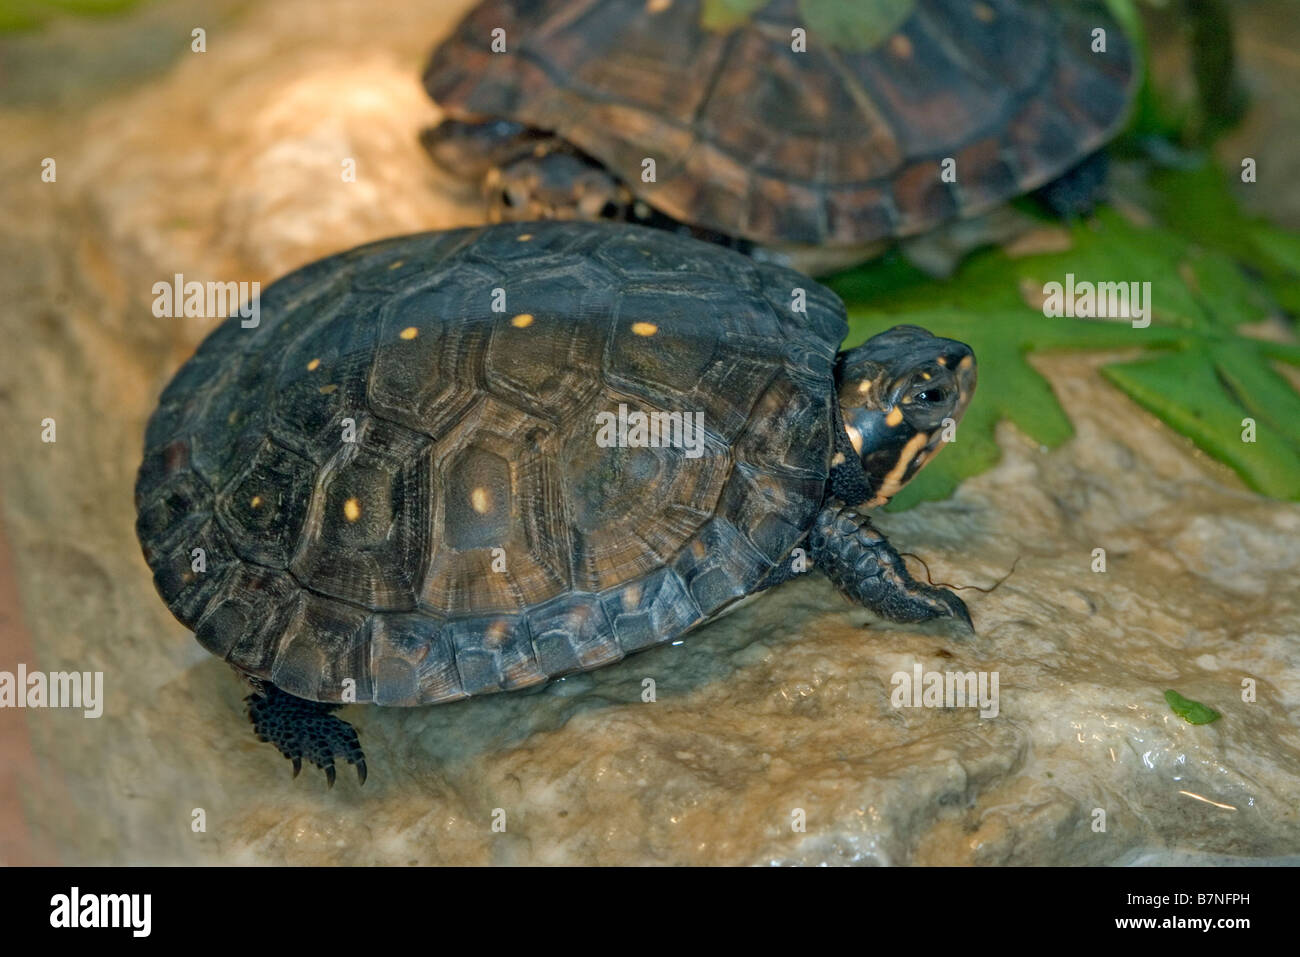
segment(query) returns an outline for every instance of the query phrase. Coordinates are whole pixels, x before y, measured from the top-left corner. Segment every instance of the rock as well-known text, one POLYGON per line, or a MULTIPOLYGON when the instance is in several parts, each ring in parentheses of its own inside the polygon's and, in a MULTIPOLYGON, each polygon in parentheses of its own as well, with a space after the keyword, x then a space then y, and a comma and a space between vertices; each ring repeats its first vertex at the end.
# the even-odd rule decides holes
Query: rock
POLYGON ((1095 371, 1105 356, 1064 356, 1040 362, 1078 429, 1075 439, 1048 453, 1004 425, 1001 464, 963 486, 954 499, 879 519, 901 549, 924 556, 936 580, 986 587, 1016 569, 994 592, 965 591, 979 635, 885 624, 846 602, 817 574, 787 584, 680 642, 541 690, 418 710, 349 709, 370 759, 370 780, 362 790, 345 774, 331 792, 314 772, 291 780, 288 762, 253 738, 242 712, 243 688, 225 665, 207 656, 157 599, 136 542, 131 491, 145 421, 162 386, 213 323, 151 315, 151 284, 172 278, 269 280, 314 257, 384 235, 471 222, 474 198, 438 175, 419 150, 416 132, 438 116, 417 85, 422 58, 466 3, 435 11, 395 8, 376 19, 362 2, 287 0, 269 7, 213 4, 208 53, 188 54, 189 27, 143 9, 131 17, 178 44, 173 61, 109 83, 91 69, 77 87, 75 59, 42 66, 33 49, 94 41, 107 26, 63 24, 50 35, 1 41, 30 70, 57 71, 46 117, 31 112, 43 85, 30 75, 0 111, 5 217, 0 223, 2 331, 19 359, 0 365, 0 488, 15 607, 0 623, 0 666, 104 670, 108 704, 97 721, 58 711, 0 711, 10 790, 0 797, 4 858, 72 863, 1031 864, 1215 861, 1300 854, 1295 795, 1300 769, 1300 535, 1300 507, 1263 500, 1107 385, 1095 371), (968 708, 894 707, 895 675, 920 671, 997 673, 997 717, 968 708), (1161 695, 1167 687, 1216 708, 1220 721, 1193 727, 1172 713, 1161 695), (58 158, 58 183, 39 182, 40 160, 58 158), (42 418, 57 419, 57 443, 39 441, 42 418), (357 183, 340 180, 343 159, 357 159, 357 183), (1092 571, 1096 548, 1105 549, 1106 572, 1092 571))

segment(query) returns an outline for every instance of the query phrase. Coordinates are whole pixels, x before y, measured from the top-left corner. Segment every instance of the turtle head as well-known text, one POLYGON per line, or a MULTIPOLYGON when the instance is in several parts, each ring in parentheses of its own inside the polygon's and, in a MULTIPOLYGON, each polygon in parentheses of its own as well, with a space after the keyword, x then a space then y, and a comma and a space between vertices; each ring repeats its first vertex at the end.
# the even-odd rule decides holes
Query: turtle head
POLYGON ((499 119, 469 120, 449 119, 420 133, 422 145, 437 165, 454 176, 479 181, 489 218, 493 223, 558 219, 622 218, 631 196, 620 182, 596 162, 575 151, 556 136, 513 121, 499 119))
POLYGON ((937 337, 919 326, 901 325, 873 337, 861 345, 842 353, 837 368, 838 399, 848 437, 862 464, 871 493, 866 504, 873 507, 885 504, 935 455, 945 440, 945 433, 962 418, 976 386, 976 364, 972 348, 956 340, 937 337))
POLYGON ((539 148, 533 154, 513 160, 489 171, 483 179, 483 195, 491 221, 530 221, 548 219, 577 219, 591 221, 601 218, 620 218, 630 199, 619 182, 601 167, 566 150, 547 151, 539 148))

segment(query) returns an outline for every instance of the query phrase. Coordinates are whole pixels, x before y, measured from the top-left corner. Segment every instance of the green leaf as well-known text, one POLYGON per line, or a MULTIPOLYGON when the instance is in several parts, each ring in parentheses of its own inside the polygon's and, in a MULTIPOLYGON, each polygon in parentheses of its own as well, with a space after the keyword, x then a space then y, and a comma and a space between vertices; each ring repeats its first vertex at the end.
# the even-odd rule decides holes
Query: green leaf
POLYGON ((731 30, 748 22, 752 14, 767 4, 768 0, 704 0, 700 16, 700 23, 705 29, 723 31, 731 30))
POLYGON ((1184 697, 1172 689, 1164 692, 1165 699, 1174 713, 1194 725, 1201 725, 1210 723, 1219 719, 1222 715, 1213 709, 1199 702, 1184 697))
POLYGON ((1209 454, 1233 468, 1258 492, 1280 499, 1300 499, 1300 455, 1295 448, 1295 417, 1285 426, 1275 419, 1267 403, 1259 401, 1271 396, 1293 410, 1300 405, 1300 398, 1279 376, 1267 383, 1263 376, 1272 372, 1239 349, 1228 363, 1217 361, 1223 356, 1210 355, 1207 345, 1198 344, 1186 351, 1148 361, 1103 366, 1102 373, 1140 404, 1189 438, 1209 454), (1243 441, 1246 413, 1257 418, 1254 441, 1243 441), (1233 382, 1242 392, 1226 387, 1233 382))
MULTIPOLYGON (((1229 190, 1226 178, 1219 168, 1207 161, 1198 168, 1190 170, 1168 169, 1158 170, 1152 175, 1151 183, 1155 188, 1153 210, 1166 225, 1191 241, 1222 254, 1248 266, 1261 277, 1282 305, 1294 312, 1300 312, 1300 236, 1243 213, 1229 190)), ((1244 189, 1266 188, 1257 184, 1242 184, 1244 189)))
POLYGON ((812 38, 822 37, 835 47, 852 50, 872 50, 898 29, 911 13, 916 0, 875 0, 871 2, 847 3, 842 0, 800 0, 799 8, 812 38))
POLYGON ((8 32, 33 29, 42 26, 46 21, 63 14, 90 16, 112 15, 125 11, 136 5, 140 0, 0 0, 0 32, 8 32))
POLYGON ((849 347, 898 323, 912 323, 970 344, 978 357, 980 386, 953 443, 890 503, 897 510, 949 495, 961 480, 988 469, 1000 458, 994 435, 998 421, 1008 421, 1048 449, 1068 439, 1074 430, 1046 380, 1028 362, 1029 355, 1044 351, 1139 349, 1144 355, 1103 367, 1105 378, 1213 457, 1235 469, 1249 486, 1272 497, 1300 500, 1300 395, 1269 363, 1278 360, 1300 365, 1300 345, 1249 338, 1238 331, 1276 314, 1276 303, 1262 284, 1251 279, 1223 249, 1191 242, 1167 228, 1136 226, 1112 210, 1101 209, 1095 218, 1069 227, 1070 250, 1013 258, 1001 250, 987 250, 968 259, 949 282, 936 282, 895 255, 833 278, 828 284, 847 302, 850 324, 849 347), (1149 282, 1150 326, 1136 329, 1130 321, 1045 316, 1042 305, 1046 283, 1064 283, 1071 273, 1077 282, 1149 282), (1246 418, 1254 420, 1254 441, 1243 440, 1246 418))
MULTIPOLYGON (((853 3, 842 0, 799 0, 799 9, 802 20, 814 42, 823 42, 836 48, 854 50, 872 50, 897 31, 914 9, 917 0, 874 0, 864 3, 853 3)), ((704 0, 700 20, 702 26, 710 30, 727 31, 747 23, 753 14, 768 4, 771 0, 704 0)))

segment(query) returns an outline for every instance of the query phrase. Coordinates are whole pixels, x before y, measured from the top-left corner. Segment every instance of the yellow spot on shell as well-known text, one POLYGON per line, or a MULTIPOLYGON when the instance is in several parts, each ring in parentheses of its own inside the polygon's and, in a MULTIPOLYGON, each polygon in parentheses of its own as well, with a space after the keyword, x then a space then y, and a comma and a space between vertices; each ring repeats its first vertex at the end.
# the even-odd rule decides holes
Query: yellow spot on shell
POLYGON ((255 509, 260 507, 262 503, 262 499, 260 495, 254 495, 250 501, 250 506, 255 509))
POLYGON ((492 509, 492 501, 490 493, 486 488, 480 487, 476 487, 471 492, 470 500, 472 508, 479 514, 486 514, 492 509))
POLYGON ((982 22, 989 23, 995 19, 996 15, 994 10, 986 4, 981 2, 975 2, 972 8, 975 17, 982 22))
POLYGON ((404 340, 411 340, 417 337, 419 333, 418 329, 413 326, 404 329, 399 333, 399 337, 404 340))
POLYGON ((656 14, 671 8, 673 0, 647 0, 646 6, 647 13, 656 14))
POLYGON ((911 41, 904 34, 895 34, 889 42, 889 46, 892 53, 899 59, 908 59, 912 56, 913 48, 911 41))
POLYGON ((337 384, 329 384, 319 388, 319 394, 329 395, 336 391, 338 387, 337 384))
POLYGON ((509 623, 504 620, 497 620, 490 624, 486 630, 484 636, 484 643, 489 647, 496 647, 500 645, 509 634, 509 623))
POLYGON ((517 241, 521 242, 525 242, 530 241, 534 236, 530 233, 525 233, 517 236, 517 241))
POLYGON ((885 420, 886 424, 891 427, 896 427, 902 422, 904 417, 901 409, 896 406, 887 413, 885 420))
POLYGON ((851 443, 856 453, 860 455, 861 453, 863 441, 861 431, 850 425, 846 425, 846 431, 849 437, 851 443))
POLYGON ((635 335, 646 337, 652 336, 657 333, 658 329, 657 325, 647 322, 634 322, 630 328, 635 335))
POLYGON ((516 328, 525 328, 532 324, 534 320, 534 315, 525 313, 514 316, 511 320, 511 324, 516 328))
POLYGON ((390 264, 388 268, 390 270, 395 270, 399 268, 404 264, 404 260, 397 260, 390 264))
POLYGON ((945 367, 947 366, 947 361, 946 357, 940 356, 935 359, 938 365, 945 367))
POLYGON ((344 502, 343 511, 345 518, 350 522, 354 522, 361 516, 361 506, 357 498, 349 498, 344 502))
POLYGON ((318 358, 314 358, 308 362, 306 367, 308 371, 315 371, 320 365, 322 361, 318 358))

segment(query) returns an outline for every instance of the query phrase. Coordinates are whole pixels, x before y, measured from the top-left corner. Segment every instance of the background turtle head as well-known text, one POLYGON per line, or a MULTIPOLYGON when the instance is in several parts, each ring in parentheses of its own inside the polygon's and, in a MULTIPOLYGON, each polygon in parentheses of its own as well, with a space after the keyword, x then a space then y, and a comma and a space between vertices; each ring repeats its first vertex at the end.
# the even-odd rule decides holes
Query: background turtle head
POLYGON ((421 143, 434 162, 452 176, 479 181, 489 219, 493 222, 533 221, 547 219, 579 219, 618 218, 631 199, 625 187, 597 163, 568 149, 560 140, 550 134, 507 120, 465 121, 450 119, 421 132, 421 143))
POLYGON ((976 386, 976 364, 972 348, 959 341, 937 337, 919 326, 899 325, 841 354, 837 372, 838 397, 849 439, 860 458, 873 494, 866 504, 873 507, 883 505, 907 483, 943 445, 946 426, 960 421, 976 386))
POLYGON ((546 219, 578 219, 592 221, 602 218, 620 218, 631 197, 614 177, 594 163, 566 151, 545 152, 537 149, 534 154, 519 158, 488 171, 483 180, 482 188, 489 219, 494 222, 531 221, 546 219))

